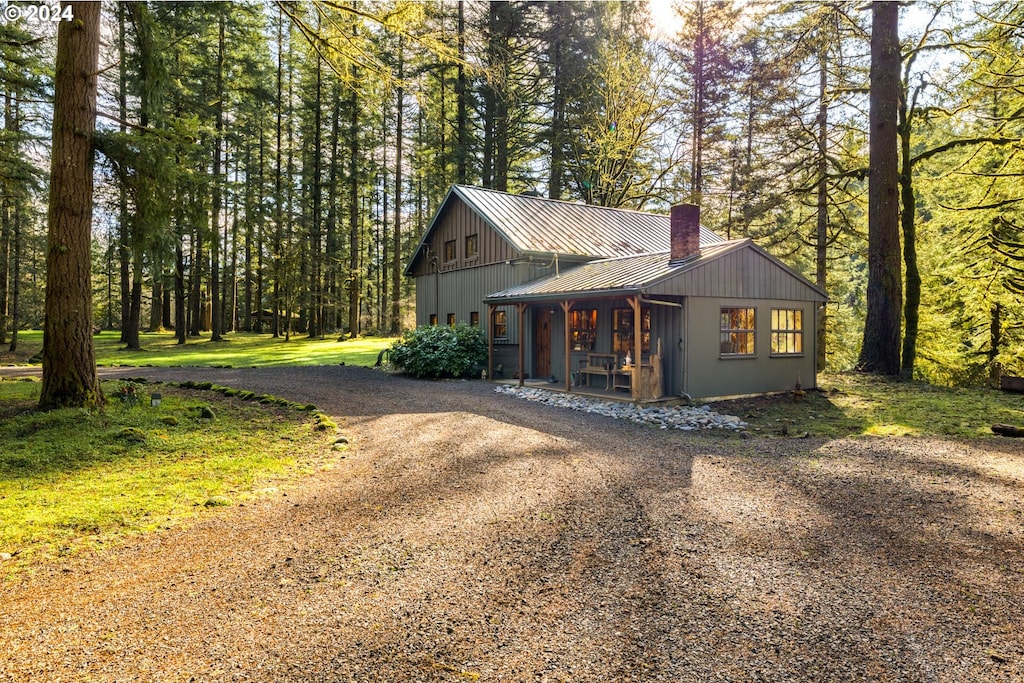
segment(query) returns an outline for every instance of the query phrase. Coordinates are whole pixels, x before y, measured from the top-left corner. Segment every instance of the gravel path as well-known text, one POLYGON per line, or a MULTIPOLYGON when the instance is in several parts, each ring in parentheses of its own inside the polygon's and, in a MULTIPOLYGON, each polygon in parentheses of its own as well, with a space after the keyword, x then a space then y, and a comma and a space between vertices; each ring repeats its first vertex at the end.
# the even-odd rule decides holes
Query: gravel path
POLYGON ((354 447, 334 470, 316 473, 297 488, 98 555, 80 557, 0 586, 0 681, 1019 681, 1024 680, 1024 446, 1019 440, 966 442, 916 439, 790 440, 693 435, 554 408, 501 395, 482 382, 419 382, 353 367, 244 370, 122 369, 102 372, 167 380, 198 379, 314 403, 336 417, 354 447))

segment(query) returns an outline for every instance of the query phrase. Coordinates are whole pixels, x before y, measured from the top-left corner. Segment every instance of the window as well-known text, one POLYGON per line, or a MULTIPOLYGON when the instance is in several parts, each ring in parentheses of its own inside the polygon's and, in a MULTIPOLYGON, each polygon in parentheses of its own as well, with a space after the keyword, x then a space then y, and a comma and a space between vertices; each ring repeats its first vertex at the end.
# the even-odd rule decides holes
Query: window
POLYGON ((751 356, 755 354, 755 308, 721 308, 720 341, 720 354, 727 356, 751 356))
POLYGON ((479 312, 473 310, 470 314, 470 325, 473 327, 479 327, 480 323, 479 316, 479 312))
POLYGON ((474 258, 478 256, 478 236, 475 234, 466 236, 465 241, 465 259, 474 258))
MULTIPOLYGON (((612 347, 614 352, 623 354, 627 352, 631 354, 635 352, 634 329, 634 312, 632 308, 621 309, 613 309, 613 340, 612 347)), ((650 347, 651 311, 649 307, 641 307, 641 353, 650 353, 650 347)))
POLYGON ((447 313, 447 325, 450 327, 454 327, 456 324, 456 315, 453 313, 447 313))
POLYGON ((798 355, 803 353, 803 325, 801 309, 772 309, 771 316, 771 355, 798 355))
POLYGON ((450 240, 445 242, 444 246, 445 258, 445 262, 451 262, 456 260, 456 244, 455 240, 450 240))
POLYGON ((570 310, 570 344, 573 351, 593 351, 595 345, 597 314, 596 309, 570 310))
POLYGON ((430 314, 429 318, 429 322, 430 326, 437 326, 438 322, 438 318, 437 314, 430 314))
POLYGON ((495 311, 493 319, 492 338, 496 340, 507 340, 507 316, 505 311, 495 311))

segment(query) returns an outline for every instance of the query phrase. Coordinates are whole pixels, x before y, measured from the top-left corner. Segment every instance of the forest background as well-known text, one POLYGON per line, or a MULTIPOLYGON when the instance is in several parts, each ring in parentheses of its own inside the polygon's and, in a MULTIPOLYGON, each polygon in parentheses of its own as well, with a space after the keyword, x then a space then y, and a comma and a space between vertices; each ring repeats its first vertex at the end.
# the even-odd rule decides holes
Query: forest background
MULTIPOLYGON (((672 7, 644 2, 453 2, 103 3, 92 249, 94 324, 119 331, 127 348, 139 348, 141 330, 173 329, 180 343, 205 333, 214 341, 235 330, 314 337, 394 334, 411 324, 413 297, 402 269, 452 182, 623 208, 662 211, 680 200, 699 203, 704 225, 729 238, 750 237, 829 292, 824 360, 833 371, 856 365, 865 324, 868 271, 867 197, 872 13, 865 3, 689 1, 672 7)), ((904 286, 903 374, 942 384, 982 383, 1002 373, 1024 374, 1024 183, 1024 8, 1017 2, 906 3, 899 11, 900 67, 896 156, 899 162, 900 272, 892 273, 904 286)), ((60 6, 0 1, 0 83, 4 92, 0 137, 0 342, 16 350, 19 329, 43 325, 46 276, 46 231, 56 25, 66 19, 60 6)))

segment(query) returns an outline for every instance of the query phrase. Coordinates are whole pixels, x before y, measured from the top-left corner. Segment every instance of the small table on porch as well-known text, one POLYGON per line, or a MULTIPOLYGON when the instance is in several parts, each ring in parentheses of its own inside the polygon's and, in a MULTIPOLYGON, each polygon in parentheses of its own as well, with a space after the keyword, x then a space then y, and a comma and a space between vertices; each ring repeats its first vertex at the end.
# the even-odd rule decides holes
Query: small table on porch
MULTIPOLYGON (((636 395, 636 399, 658 399, 662 397, 663 391, 661 377, 660 356, 655 357, 656 363, 648 364, 640 364, 639 369, 639 390, 636 395)), ((613 390, 623 389, 632 390, 632 384, 636 365, 634 364, 612 370, 612 386, 613 390)))

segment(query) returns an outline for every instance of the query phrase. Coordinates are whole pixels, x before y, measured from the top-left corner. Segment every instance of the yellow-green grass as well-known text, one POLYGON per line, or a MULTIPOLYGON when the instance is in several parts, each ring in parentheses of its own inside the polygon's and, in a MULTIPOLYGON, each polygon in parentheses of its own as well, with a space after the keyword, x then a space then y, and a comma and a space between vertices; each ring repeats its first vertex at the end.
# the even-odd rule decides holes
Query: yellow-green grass
MULTIPOLYGON (((94 337, 97 364, 101 366, 148 366, 247 367, 336 365, 343 363, 350 365, 373 366, 380 351, 390 346, 395 339, 386 337, 362 337, 339 342, 335 336, 319 339, 311 339, 304 335, 294 335, 286 342, 283 337, 275 338, 271 334, 229 333, 221 342, 211 342, 208 335, 189 339, 185 345, 178 345, 173 332, 144 333, 140 335, 142 349, 137 351, 126 350, 118 331, 104 331, 94 337)), ((42 348, 42 331, 24 330, 19 332, 19 355, 0 358, 0 364, 25 362, 42 348)))
POLYGON ((717 403, 716 409, 738 415, 748 421, 755 433, 834 437, 852 435, 891 436, 993 437, 992 424, 1004 423, 1024 426, 1024 396, 987 388, 943 388, 916 382, 903 382, 854 373, 822 375, 817 382, 823 391, 808 391, 800 402, 795 402, 790 394, 717 403))
MULTIPOLYGON (((63 409, 44 413, 32 409, 39 396, 39 381, 0 381, 0 552, 14 556, 0 564, 0 572, 9 575, 27 564, 107 545, 129 536, 171 527, 216 505, 229 505, 271 491, 330 463, 332 431, 319 431, 313 414, 285 406, 268 405, 206 391, 187 390, 168 385, 139 386, 139 402, 133 407, 114 399, 102 410, 63 409), (152 390, 163 394, 160 407, 152 407, 148 398, 152 390), (212 420, 199 419, 202 406, 211 406, 216 416, 212 420)), ((123 383, 114 381, 103 384, 107 397, 114 397, 123 383)))

